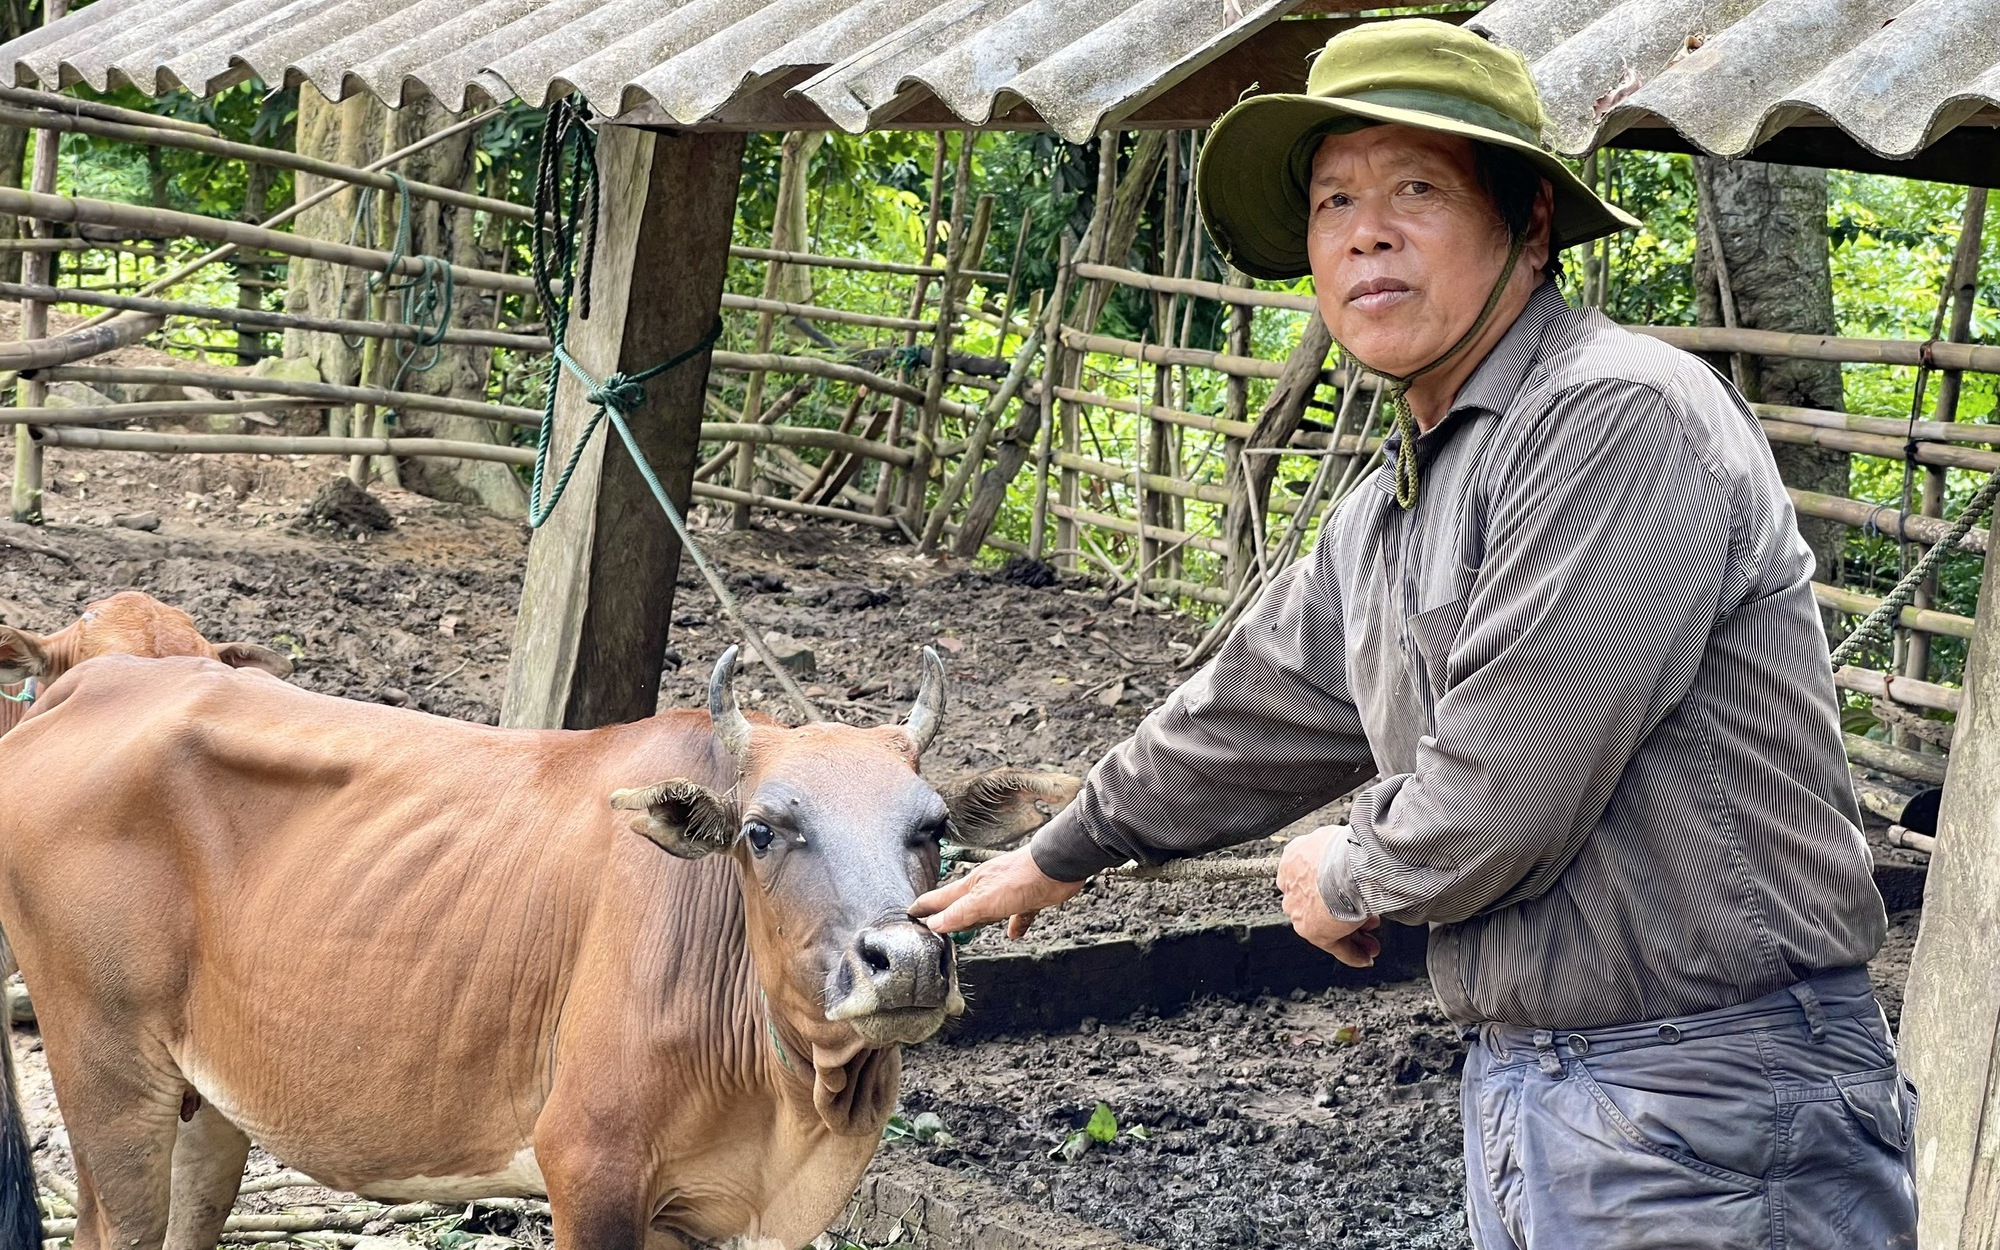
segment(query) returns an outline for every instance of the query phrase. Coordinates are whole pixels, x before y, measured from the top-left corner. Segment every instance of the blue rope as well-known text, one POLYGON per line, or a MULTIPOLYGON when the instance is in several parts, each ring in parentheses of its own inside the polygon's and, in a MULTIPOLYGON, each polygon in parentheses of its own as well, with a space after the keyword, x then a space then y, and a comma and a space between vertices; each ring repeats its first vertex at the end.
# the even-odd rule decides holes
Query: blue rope
POLYGON ((31 705, 36 699, 38 692, 38 683, 36 677, 30 676, 26 680, 22 690, 17 694, 11 694, 0 690, 0 698, 13 703, 31 705))

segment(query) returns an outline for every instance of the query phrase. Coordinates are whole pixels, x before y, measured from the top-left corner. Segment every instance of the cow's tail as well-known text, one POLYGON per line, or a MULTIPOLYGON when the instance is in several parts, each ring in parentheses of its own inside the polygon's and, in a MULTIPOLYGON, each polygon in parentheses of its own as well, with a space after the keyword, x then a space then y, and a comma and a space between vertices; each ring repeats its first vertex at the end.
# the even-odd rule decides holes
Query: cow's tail
MULTIPOLYGON (((23 1115, 12 1046, 11 1027, 4 1001, 0 998, 0 1079, 0 1135, 0 1250, 41 1250, 42 1229, 31 1143, 23 1115)), ((14 961, 4 937, 0 935, 0 959, 6 966, 6 973, 12 974, 14 961)))

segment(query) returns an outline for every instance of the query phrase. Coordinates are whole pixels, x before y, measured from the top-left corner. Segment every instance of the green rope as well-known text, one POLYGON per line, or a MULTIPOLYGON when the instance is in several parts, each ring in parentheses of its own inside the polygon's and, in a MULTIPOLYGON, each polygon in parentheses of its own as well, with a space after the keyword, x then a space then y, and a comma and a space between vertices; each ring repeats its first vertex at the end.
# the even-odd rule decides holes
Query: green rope
MULTIPOLYGON (((409 375, 431 372, 442 361, 445 338, 450 326, 455 300, 455 278, 450 262, 434 255, 410 252, 413 239, 412 199, 402 174, 385 170, 397 198, 397 224, 384 269, 366 279, 367 291, 403 295, 399 316, 402 323, 413 326, 417 332, 414 338, 391 340, 399 366, 389 389, 400 391, 409 375), (397 282, 397 272, 405 259, 418 260, 422 272, 397 282)), ((376 188, 360 187, 350 225, 349 244, 364 245, 374 210, 376 188)), ((384 412, 385 423, 394 424, 398 415, 393 408, 384 412)), ((360 346, 357 339, 347 345, 360 346)))
POLYGON ((1995 472, 1966 505, 1947 532, 1902 578, 1880 605, 1866 616, 1832 654, 1830 664, 1838 670, 1865 644, 1888 640, 1903 610, 1913 599, 1919 587, 1935 570, 2000 496, 2000 472, 1995 472))
POLYGON ((19 704, 32 704, 36 700, 38 692, 38 683, 36 677, 30 676, 25 682, 21 691, 17 694, 0 691, 0 699, 19 704))
POLYGON ((1502 273, 1496 281, 1475 321, 1448 350, 1427 364, 1405 375, 1391 375, 1364 362, 1343 347, 1343 352, 1352 363, 1383 380, 1385 402, 1390 412, 1392 425, 1399 442, 1394 467, 1395 496, 1398 507, 1407 511, 1415 506, 1419 493, 1419 476, 1417 444, 1420 431, 1407 397, 1407 392, 1413 383, 1453 359, 1468 347, 1487 326, 1498 307, 1524 248, 1527 236, 1520 234, 1513 239, 1502 273))

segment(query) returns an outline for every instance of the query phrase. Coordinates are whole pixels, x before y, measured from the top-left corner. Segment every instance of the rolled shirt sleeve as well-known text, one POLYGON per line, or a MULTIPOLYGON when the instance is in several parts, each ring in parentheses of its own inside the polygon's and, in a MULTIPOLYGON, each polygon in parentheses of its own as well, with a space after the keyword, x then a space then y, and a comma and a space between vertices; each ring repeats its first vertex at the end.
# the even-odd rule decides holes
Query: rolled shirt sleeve
POLYGON ((1508 483, 1485 518, 1485 558, 1465 600, 1463 623, 1449 648, 1431 733, 1419 739, 1413 771, 1385 778, 1357 798, 1346 840, 1334 842, 1322 866, 1321 889, 1335 913, 1368 911, 1405 923, 1450 923, 1545 894, 1599 823, 1635 750, 1688 693, 1723 601, 1731 560, 1731 514, 1723 487, 1703 462, 1669 397, 1649 387, 1622 381, 1595 381, 1561 392, 1501 469, 1508 483))
POLYGON ((1038 832, 1030 846, 1038 868, 1058 880, 1077 880, 1129 860, 1147 863, 1191 855, 1267 834, 1347 792, 1374 772, 1374 761, 1348 686, 1338 587, 1324 550, 1280 573, 1212 660, 1094 766, 1076 800, 1038 832))

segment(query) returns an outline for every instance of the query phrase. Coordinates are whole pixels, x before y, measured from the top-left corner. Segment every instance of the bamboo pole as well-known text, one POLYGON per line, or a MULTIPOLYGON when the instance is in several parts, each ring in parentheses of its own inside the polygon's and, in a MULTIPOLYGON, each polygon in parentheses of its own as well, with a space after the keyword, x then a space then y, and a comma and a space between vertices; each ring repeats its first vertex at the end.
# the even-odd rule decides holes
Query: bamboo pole
MULTIPOLYGON (((775 402, 758 415, 757 424, 773 424, 817 386, 817 380, 809 376, 795 383, 775 402)), ((732 462, 735 452, 733 447, 726 447, 723 451, 700 465, 695 472, 696 480, 711 480, 732 462)), ((712 408, 728 416, 720 419, 741 420, 740 414, 731 413, 712 392, 707 398, 712 408)), ((866 395, 866 390, 857 388, 857 395, 866 395)))
MULTIPOLYGON (((1068 512, 1072 521, 1135 537, 1140 535, 1141 526, 1127 519, 1086 509, 1066 509, 1057 503, 1052 509, 1068 512)), ((1175 529, 1157 529, 1149 526, 1145 529, 1154 538, 1163 542, 1190 546, 1219 555, 1226 554, 1226 543, 1208 536, 1175 529)))
MULTIPOLYGON (((503 111, 497 106, 456 122, 384 156, 363 168, 369 172, 382 170, 463 131, 483 124, 503 111)), ((232 243, 211 250, 170 273, 148 283, 139 293, 148 296, 168 289, 210 265, 229 258, 240 249, 232 243)), ((333 183, 262 220, 261 226, 268 229, 289 221, 347 189, 346 183, 333 183)), ((92 327, 106 320, 109 314, 102 314, 85 324, 92 327)))
POLYGON ((921 549, 927 553, 934 552, 942 535, 945 522, 967 485, 983 463, 986 448, 1000 417, 1019 391, 1041 343, 1042 328, 1037 326, 1020 348, 1000 390, 989 399, 969 436, 958 466, 940 491, 939 499, 931 511, 920 542, 921 549))
POLYGON ((1899 674, 1843 666, 1835 672, 1836 686, 1902 704, 1958 713, 1963 707, 1963 689, 1910 678, 1899 674))
MULTIPOLYGON (((39 523, 42 518, 43 466, 41 450, 24 429, 16 429, 10 515, 16 523, 39 523)), ((55 350, 58 343, 74 349, 90 341, 90 336, 73 334, 47 339, 47 303, 24 299, 20 305, 19 340, 14 352, 33 360, 37 349, 25 345, 44 344, 43 350, 55 350)), ((58 144, 36 137, 31 169, 31 186, 37 193, 53 193, 56 183, 58 144)), ((53 276, 53 255, 29 253, 22 258, 22 276, 35 283, 47 283, 53 276)), ((39 407, 46 399, 46 386, 29 379, 17 387, 16 404, 39 407)), ((44 0, 43 26, 56 22, 66 14, 69 0, 44 0)), ((33 367, 21 360, 0 358, 0 366, 21 369, 33 367)), ((133 319, 121 329, 126 332, 136 331, 144 323, 133 319)), ((38 223, 30 223, 30 233, 39 236, 47 233, 38 223)), ((63 363, 57 360, 34 360, 36 364, 63 363)), ((125 337, 107 326, 111 338, 125 337)), ((158 327, 155 320, 145 330, 158 327)))
POLYGON ((38 372, 44 381, 73 381, 88 384, 192 385, 242 393, 268 394, 322 400, 329 404, 369 403, 401 410, 440 412, 526 427, 539 426, 541 418, 540 410, 407 392, 274 378, 162 368, 77 365, 46 368, 38 372))
MULTIPOLYGON (((424 260, 416 256, 393 257, 387 252, 290 234, 250 224, 200 215, 81 197, 67 197, 0 187, 0 211, 38 220, 94 224, 130 229, 144 229, 260 247, 270 251, 378 272, 391 272, 405 276, 419 276, 426 270, 424 260)), ((532 278, 451 264, 452 281, 461 286, 523 294, 534 293, 532 278)))
POLYGON ((1890 773, 1933 785, 1945 784, 1947 770, 1945 762, 1940 757, 1923 755, 1850 733, 1843 733, 1843 743, 1850 760, 1877 771, 1890 773))
MULTIPOLYGON (((923 258, 925 265, 912 267, 919 271, 913 287, 908 316, 915 318, 923 309, 931 275, 928 263, 935 252, 938 239, 943 199, 944 175, 947 161, 950 130, 939 130, 935 137, 924 240, 923 258)), ((872 511, 877 515, 888 515, 894 502, 896 475, 885 470, 879 475, 872 511)), ((890 406, 887 441, 893 444, 901 442, 907 401, 898 394, 890 406)), ((907 331, 904 336, 902 350, 906 361, 915 348, 916 331, 907 331)))
MULTIPOLYGON (((1925 344, 1917 340, 1858 338, 1722 327, 1634 326, 1625 328, 1691 352, 1732 353, 1856 363, 1921 366, 1925 344)), ((1173 291, 1235 305, 1309 311, 1317 307, 1311 297, 1152 275, 1105 265, 1079 265, 1078 275, 1151 290, 1173 291)), ((1938 368, 2000 374, 2000 347, 1941 342, 1933 345, 1933 364, 1938 368)))
POLYGON ((42 426, 99 426, 146 420, 174 420, 215 415, 239 415, 263 412, 272 407, 323 407, 322 401, 294 398, 273 398, 264 400, 210 400, 145 402, 108 405, 0 408, 0 424, 42 426))
POLYGON ((1152 274, 1104 263, 1084 263, 1077 267, 1078 276, 1149 291, 1182 295, 1242 307, 1265 307, 1311 313, 1318 307, 1312 297, 1182 277, 1152 274))
POLYGON ((899 466, 908 466, 915 454, 907 449, 893 447, 848 433, 808 426, 791 426, 751 423, 704 423, 701 431, 703 440, 719 440, 741 444, 805 447, 841 452, 899 466))
POLYGON ((1900 444, 1908 439, 1924 442, 2000 445, 2000 426, 1937 421, 1918 421, 1913 423, 1902 419, 1869 417, 1833 411, 1761 403, 1750 405, 1758 417, 1820 428, 1845 430, 1891 437, 1900 444))
MULTIPOLYGON (((102 325, 74 330, 51 337, 34 337, 0 345, 0 369, 25 372, 69 363, 137 342, 161 326, 159 316, 127 314, 102 325)), ((21 402, 28 402, 32 388, 38 385, 30 379, 23 387, 21 402)), ((26 300, 23 307, 46 309, 46 305, 26 300)), ((42 396, 34 395, 34 403, 40 404, 42 396)), ((24 330, 30 322, 24 317, 24 330)))
MULTIPOLYGON (((969 129, 961 134, 954 176, 950 229, 947 245, 945 274, 941 282, 938 319, 932 342, 923 402, 915 421, 914 440, 917 456, 908 474, 903 512, 912 529, 922 524, 930 476, 935 462, 938 419, 949 368, 949 353, 956 322, 953 294, 960 280, 960 269, 979 258, 967 256, 971 155, 977 132, 969 129)), ((992 196, 981 196, 971 229, 983 238, 986 227, 978 220, 981 213, 990 222, 992 196)))
MULTIPOLYGON (((913 402, 922 403, 924 392, 915 386, 856 366, 814 357, 772 354, 749 354, 717 351, 712 354, 712 367, 727 372, 748 372, 755 369, 784 373, 809 374, 862 386, 885 395, 913 402)), ((942 410, 962 419, 975 415, 977 410, 973 406, 947 399, 941 403, 942 410)))
POLYGON ((1231 420, 1226 418, 1092 392, 1058 386, 1054 390, 1058 398, 1093 407, 1101 407, 1208 432, 1218 432, 1234 438, 1246 438, 1254 426, 1252 422, 1231 420))
POLYGON ((0 101, 67 114, 96 118, 162 130, 217 137, 217 132, 202 123, 148 113, 32 89, 13 86, 0 86, 0 101))
MULTIPOLYGON (((1922 366, 1926 344, 1917 340, 1857 338, 1717 327, 1631 326, 1626 328, 1691 352, 1728 352, 1852 363, 1922 366)), ((1985 373, 2000 373, 2000 347, 1939 342, 1930 346, 1933 367, 1985 373)))
MULTIPOLYGON (((1141 473, 1145 489, 1214 504, 1227 504, 1229 494, 1222 486, 1209 483, 1186 482, 1161 475, 1141 473)), ((1133 472, 1130 468, 1083 455, 1060 452, 1053 457, 1058 466, 1117 485, 1129 485, 1133 479, 1133 472)), ((1273 499, 1269 511, 1291 516, 1297 509, 1297 502, 1287 499, 1273 499)))
MULTIPOLYGON (((1820 446, 1901 461, 1907 458, 1903 442, 1896 438, 1809 426, 1767 419, 1759 419, 1765 434, 1773 442, 1820 446)), ((1920 443, 1914 448, 1914 459, 1920 463, 1992 472, 2000 469, 2000 452, 1983 451, 1952 445, 1920 443)))
MULTIPOLYGON (((380 172, 348 166, 281 149, 234 142, 221 137, 126 123, 102 118, 0 107, 0 125, 94 136, 143 146, 176 148, 283 169, 393 193, 399 189, 397 181, 380 172)), ((532 220, 532 208, 456 189, 415 180, 404 180, 409 195, 446 205, 518 220, 532 220)))
MULTIPOLYGON (((1914 514, 1907 515, 1890 505, 1876 505, 1858 500, 1786 487, 1796 510, 1803 514, 1836 521, 1892 539, 1910 543, 1932 544, 1943 539, 1951 527, 1949 523, 1937 518, 1914 514)), ((1990 537, 1989 530, 1973 528, 1960 540, 1959 550, 1981 553, 1988 551, 1990 537)))
MULTIPOLYGON (((1904 608, 1898 622, 1905 628, 1962 638, 1971 638, 1974 627, 1974 619, 1929 609, 1904 608)), ((1821 606, 1852 615, 1865 616, 1881 605, 1882 599, 1814 581, 1812 588, 1815 599, 1821 606)))
POLYGON ((693 488, 694 497, 735 504, 745 503, 778 511, 836 521, 849 522, 886 530, 900 529, 900 523, 896 518, 875 516, 869 513, 806 503, 787 498, 742 492, 706 482, 696 482, 693 488))
MULTIPOLYGON (((738 245, 730 248, 730 256, 737 258, 805 265, 813 267, 855 270, 936 279, 944 276, 944 268, 927 265, 872 260, 738 245)), ((961 271, 961 275, 985 282, 1005 282, 1006 273, 968 268, 961 271)), ((940 131, 940 139, 950 132, 940 131)))
MULTIPOLYGON (((1966 342, 1970 337, 1971 318, 1978 280, 1988 195, 1986 187, 1969 187, 1959 237, 1947 281, 1952 305, 1945 338, 1952 342, 1966 342)), ((1963 376, 1962 371, 1946 368, 1941 376, 1931 424, 1955 424, 1963 376)), ((1943 517, 1948 469, 1933 465, 1926 470, 1919 509, 1926 517, 1943 517)), ((1928 676, 1931 650, 1928 636, 1913 633, 1908 639, 1903 672, 1910 677, 1920 679, 1928 676)), ((1919 609, 1931 607, 1938 587, 1935 573, 1917 587, 1910 604, 1919 609)), ((1899 745, 1912 745, 1899 734, 1899 745)))
POLYGON ((371 438, 316 436, 181 434, 79 428, 37 426, 31 428, 32 437, 43 446, 187 455, 243 454, 351 456, 355 455, 420 456, 494 461, 517 465, 532 465, 534 449, 463 441, 415 438, 371 438))
MULTIPOLYGON (((1108 259, 1110 232, 1117 194, 1120 131, 1104 130, 1098 136, 1098 175, 1093 208, 1078 256, 1077 273, 1080 277, 1085 263, 1102 264, 1108 259)), ((1061 470, 1055 502, 1072 511, 1082 506, 1080 472, 1063 458, 1081 456, 1082 407, 1065 401, 1059 408, 1061 450, 1047 460, 1061 470)), ((1103 304, 1098 297, 1105 284, 1087 279, 1078 290, 1077 311, 1079 325, 1074 331, 1058 316, 1056 333, 1051 338, 1051 347, 1068 348, 1071 333, 1092 333, 1103 304)), ((1057 565, 1073 571, 1079 567, 1076 558, 1080 532, 1075 522, 1057 513, 1057 565)), ((1076 388, 1081 384, 1085 352, 1064 350, 1062 373, 1048 377, 1050 386, 1076 388)))
MULTIPOLYGON (((823 458, 813 478, 795 492, 794 498, 804 502, 814 498, 844 460, 839 454, 830 454, 823 458)), ((870 393, 857 387, 836 428, 842 434, 850 433, 870 393)))
MULTIPOLYGON (((848 457, 827 479, 819 491, 817 503, 828 503, 844 491, 863 463, 859 457, 848 457)), ((890 424, 891 408, 885 406, 876 410, 862 436, 873 442, 880 437, 886 445, 895 446, 894 440, 882 436, 885 428, 890 424)), ((881 500, 878 494, 870 505, 871 515, 880 516, 874 507, 881 500)), ((885 480, 891 476, 885 468, 882 475, 885 480)))
MULTIPOLYGON (((1108 335, 1088 334, 1066 326, 1062 332, 1065 345, 1076 351, 1095 352, 1155 364, 1187 365, 1239 377, 1275 380, 1282 376, 1286 367, 1285 363, 1198 349, 1183 349, 1148 343, 1138 343, 1108 335)), ((1321 369, 1319 384, 1335 386, 1347 386, 1347 374, 1342 370, 1321 369)))

